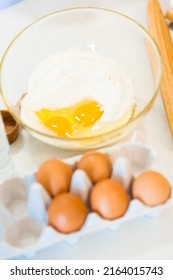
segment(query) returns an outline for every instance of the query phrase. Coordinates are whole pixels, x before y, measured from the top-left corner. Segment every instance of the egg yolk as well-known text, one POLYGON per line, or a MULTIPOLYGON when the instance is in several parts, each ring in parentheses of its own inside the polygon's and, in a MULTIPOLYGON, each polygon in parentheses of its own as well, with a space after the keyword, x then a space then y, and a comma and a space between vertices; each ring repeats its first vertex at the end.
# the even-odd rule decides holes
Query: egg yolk
POLYGON ((60 136, 60 137, 64 137, 69 136, 72 134, 72 128, 70 122, 66 118, 58 116, 52 116, 54 117, 50 117, 45 123, 45 124, 48 128, 52 130, 60 136))
POLYGON ((95 101, 94 100, 90 101, 89 100, 85 100, 85 101, 80 102, 68 108, 63 108, 56 110, 52 110, 44 108, 36 112, 35 112, 37 116, 44 125, 49 129, 56 133, 59 137, 64 138, 68 138, 78 134, 84 129, 93 125, 96 121, 100 119, 104 111, 102 110, 100 105, 95 101))
POLYGON ((77 122, 78 123, 84 126, 89 126, 93 124, 102 116, 103 112, 100 108, 99 104, 96 102, 92 101, 91 103, 91 101, 86 103, 79 105, 74 112, 75 118, 77 122))

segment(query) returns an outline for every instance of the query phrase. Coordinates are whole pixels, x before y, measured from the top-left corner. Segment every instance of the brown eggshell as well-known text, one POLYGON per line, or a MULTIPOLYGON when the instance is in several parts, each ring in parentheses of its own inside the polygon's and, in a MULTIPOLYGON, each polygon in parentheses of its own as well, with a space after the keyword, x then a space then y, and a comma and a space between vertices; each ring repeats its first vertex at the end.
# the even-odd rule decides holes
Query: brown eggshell
POLYGON ((110 158, 105 154, 95 151, 91 152, 89 152, 84 154, 77 164, 77 169, 81 169, 85 171, 93 183, 97 183, 97 182, 110 177, 112 172, 112 164, 110 158))
POLYGON ((149 206, 154 206, 165 203, 166 201, 170 196, 171 191, 171 187, 167 179, 161 174, 155 171, 148 171, 141 173, 134 181, 132 187, 132 197, 140 200, 145 204, 149 206))
POLYGON ((36 174, 36 180, 41 184, 42 184, 49 194, 53 197, 63 192, 67 192, 69 189, 73 171, 72 172, 72 168, 68 165, 61 161, 56 159, 52 159, 45 162, 41 165, 37 173, 36 174))
POLYGON ((87 216, 88 211, 86 206, 82 200, 77 196, 73 194, 69 193, 63 193, 54 198, 53 200, 49 206, 48 209, 48 218, 49 224, 59 231, 60 232, 64 233, 68 233, 76 231, 80 229, 84 223, 87 216))
POLYGON ((110 179, 106 179, 99 182, 95 185, 91 191, 90 198, 90 202, 91 210, 98 213, 100 216, 106 219, 112 220, 120 217, 124 215, 128 207, 129 203, 129 199, 128 195, 125 190, 120 184, 120 183, 114 180, 110 179))

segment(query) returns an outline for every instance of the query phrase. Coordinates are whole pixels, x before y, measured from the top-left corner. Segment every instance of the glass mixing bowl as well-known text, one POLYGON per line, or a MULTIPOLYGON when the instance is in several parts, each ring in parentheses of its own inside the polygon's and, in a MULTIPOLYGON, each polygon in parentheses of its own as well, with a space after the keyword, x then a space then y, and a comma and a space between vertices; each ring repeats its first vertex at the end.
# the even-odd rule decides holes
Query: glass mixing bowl
POLYGON ((20 125, 29 131, 31 135, 42 141, 60 148, 76 150, 94 149, 113 144, 126 136, 135 129, 144 116, 151 108, 157 95, 161 79, 162 67, 160 53, 155 42, 148 32, 139 24, 132 19, 115 11, 106 9, 91 7, 82 7, 63 10, 54 12, 39 19, 28 26, 17 35, 6 50, 1 62, 0 76, 1 92, 7 108, 20 125), (80 137, 69 139, 60 138, 43 133, 26 124, 21 118, 17 104, 27 90, 28 79, 33 69, 41 61, 48 56, 54 54, 75 48, 77 48, 83 51, 91 52, 95 52, 115 60, 120 67, 124 70, 133 83, 136 105, 133 115, 124 123, 113 123, 111 127, 104 130, 93 136, 80 137))

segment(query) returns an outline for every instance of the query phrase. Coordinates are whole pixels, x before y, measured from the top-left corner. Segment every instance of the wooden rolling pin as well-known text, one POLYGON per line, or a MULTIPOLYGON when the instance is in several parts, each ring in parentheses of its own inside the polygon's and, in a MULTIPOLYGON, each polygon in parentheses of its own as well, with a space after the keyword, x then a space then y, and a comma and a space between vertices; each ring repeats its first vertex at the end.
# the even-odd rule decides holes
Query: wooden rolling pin
POLYGON ((148 16, 149 30, 159 46, 162 57, 163 65, 163 75, 160 89, 165 110, 170 128, 173 137, 173 45, 170 33, 164 16, 159 3, 158 0, 148 0, 148 8, 147 6, 148 16))
POLYGON ((169 20, 173 22, 173 9, 169 9, 166 14, 165 17, 169 20))

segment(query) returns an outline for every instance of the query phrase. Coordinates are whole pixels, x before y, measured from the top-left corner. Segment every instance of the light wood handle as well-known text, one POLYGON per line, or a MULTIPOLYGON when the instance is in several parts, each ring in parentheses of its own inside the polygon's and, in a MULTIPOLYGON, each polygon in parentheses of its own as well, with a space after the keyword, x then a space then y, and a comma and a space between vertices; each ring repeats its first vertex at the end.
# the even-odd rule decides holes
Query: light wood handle
POLYGON ((170 128, 173 137, 173 45, 170 33, 164 16, 159 3, 157 0, 148 0, 148 16, 149 30, 159 46, 162 57, 163 65, 163 75, 160 89, 165 110, 170 128))
POLYGON ((173 22, 173 9, 169 9, 166 14, 165 16, 166 18, 167 19, 173 22))

